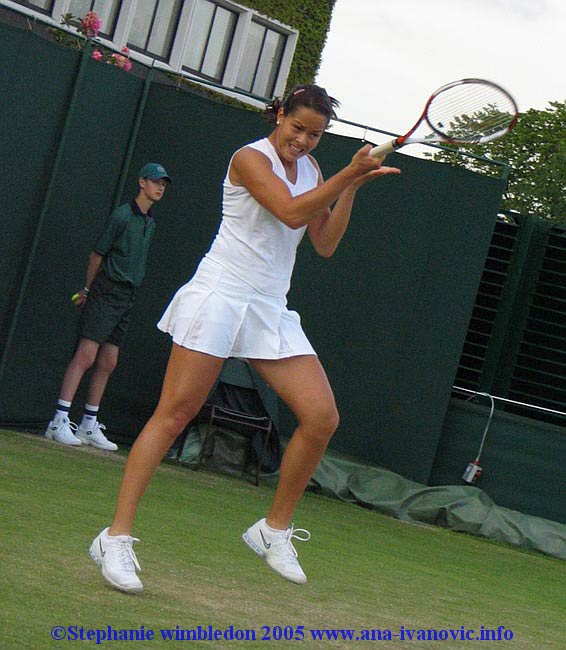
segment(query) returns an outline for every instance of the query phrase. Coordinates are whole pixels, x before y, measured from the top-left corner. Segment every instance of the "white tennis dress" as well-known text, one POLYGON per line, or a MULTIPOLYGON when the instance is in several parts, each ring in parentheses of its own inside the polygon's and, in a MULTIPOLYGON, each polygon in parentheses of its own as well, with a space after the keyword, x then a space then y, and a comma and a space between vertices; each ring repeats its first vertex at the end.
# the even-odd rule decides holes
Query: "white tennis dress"
MULTIPOLYGON (((308 354, 316 354, 301 327, 299 315, 287 309, 287 294, 295 261, 297 247, 304 235, 306 228, 290 229, 255 200, 245 188, 232 185, 227 172, 223 186, 223 217, 216 237, 191 280, 177 291, 158 324, 159 329, 170 334, 175 343, 187 348, 220 357, 275 359, 308 354)), ((297 179, 295 185, 287 179, 284 168, 273 146, 268 139, 264 138, 248 145, 266 155, 271 162, 274 173, 283 180, 294 197, 315 187, 318 183, 318 171, 307 155, 297 159, 297 179)))

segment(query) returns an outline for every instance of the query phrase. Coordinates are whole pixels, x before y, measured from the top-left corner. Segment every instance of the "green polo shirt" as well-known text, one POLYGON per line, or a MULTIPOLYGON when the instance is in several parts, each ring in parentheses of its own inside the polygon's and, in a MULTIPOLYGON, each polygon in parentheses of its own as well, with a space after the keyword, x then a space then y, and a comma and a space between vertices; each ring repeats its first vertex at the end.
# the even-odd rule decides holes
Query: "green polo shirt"
POLYGON ((155 222, 150 212, 144 216, 134 199, 129 203, 118 207, 109 217, 105 227, 94 247, 94 251, 103 257, 102 267, 107 276, 114 281, 128 284, 134 287, 138 287, 144 278, 148 253, 155 231, 155 222))

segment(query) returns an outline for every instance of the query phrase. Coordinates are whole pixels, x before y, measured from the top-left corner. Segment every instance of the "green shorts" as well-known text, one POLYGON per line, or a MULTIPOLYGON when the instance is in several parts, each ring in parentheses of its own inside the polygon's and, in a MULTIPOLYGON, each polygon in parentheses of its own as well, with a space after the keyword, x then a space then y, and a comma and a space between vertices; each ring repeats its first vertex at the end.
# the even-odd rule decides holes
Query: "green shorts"
POLYGON ((79 337, 93 340, 100 344, 107 342, 119 346, 123 343, 130 321, 131 311, 135 292, 135 288, 127 284, 116 282, 107 277, 104 272, 100 271, 91 287, 79 320, 79 337))

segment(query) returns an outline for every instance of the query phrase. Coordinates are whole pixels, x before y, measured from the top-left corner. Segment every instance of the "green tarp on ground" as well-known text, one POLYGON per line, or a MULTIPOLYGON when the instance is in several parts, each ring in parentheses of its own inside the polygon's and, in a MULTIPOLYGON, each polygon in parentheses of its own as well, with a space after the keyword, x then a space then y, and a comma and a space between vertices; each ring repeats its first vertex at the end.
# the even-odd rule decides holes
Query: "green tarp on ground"
MULTIPOLYGON (((537 551, 561 559, 566 559, 566 525, 515 511, 499 506, 481 489, 468 485, 450 485, 430 487, 408 480, 397 474, 377 466, 367 466, 332 452, 326 452, 308 488, 319 493, 368 508, 406 522, 433 525, 454 531, 468 533, 526 549, 537 551)), ((218 429, 215 436, 216 444, 206 463, 206 468, 240 476, 242 471, 244 439, 226 429, 218 429)), ((200 441, 204 431, 204 425, 190 431, 182 448, 169 455, 189 467, 195 468, 200 449, 200 441)), ((263 483, 276 484, 279 473, 262 473, 261 479, 263 483)))
POLYGON ((370 508, 404 521, 431 524, 459 532, 465 532, 527 549, 539 551, 566 560, 566 526, 560 523, 525 514, 499 506, 481 489, 468 485, 450 485, 429 487, 407 480, 399 475, 379 467, 370 467, 332 455, 326 455, 312 479, 322 493, 370 508))

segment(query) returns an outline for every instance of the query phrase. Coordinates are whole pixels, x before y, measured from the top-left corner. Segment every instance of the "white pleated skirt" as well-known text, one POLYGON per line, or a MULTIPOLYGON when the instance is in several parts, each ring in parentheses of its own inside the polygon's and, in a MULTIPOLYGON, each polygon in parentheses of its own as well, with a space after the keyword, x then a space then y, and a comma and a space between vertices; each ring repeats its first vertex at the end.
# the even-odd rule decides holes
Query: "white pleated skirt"
POLYGON ((217 264, 205 258, 201 262, 193 278, 178 290, 157 325, 159 329, 171 335, 175 343, 189 349, 224 358, 232 357, 248 359, 279 359, 295 356, 316 354, 302 329, 298 313, 287 309, 286 298, 263 294, 240 280, 217 264))

